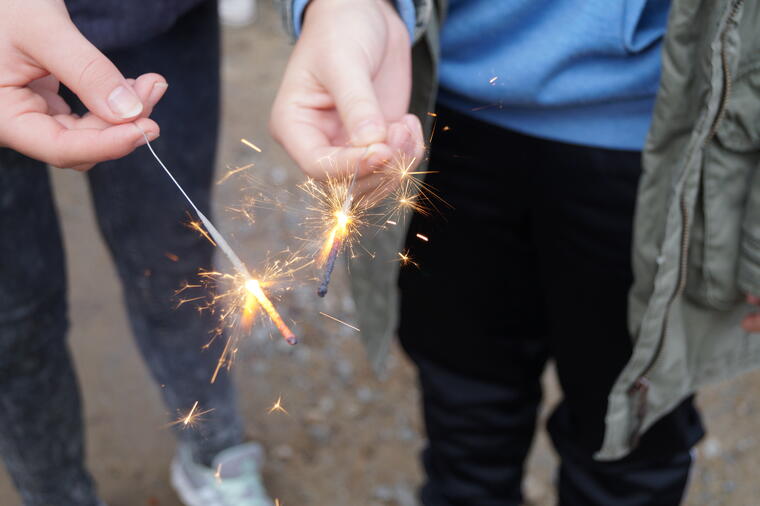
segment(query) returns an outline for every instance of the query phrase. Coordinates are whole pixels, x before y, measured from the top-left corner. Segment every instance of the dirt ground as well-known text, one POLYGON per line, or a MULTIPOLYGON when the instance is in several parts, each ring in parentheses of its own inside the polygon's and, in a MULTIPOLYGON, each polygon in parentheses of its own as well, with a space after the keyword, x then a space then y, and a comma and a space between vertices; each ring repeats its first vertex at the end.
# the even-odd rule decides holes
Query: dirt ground
MULTIPOLYGON (((268 453, 265 477, 268 488, 283 506, 413 506, 421 475, 416 457, 423 444, 414 372, 396 348, 383 379, 373 377, 354 331, 317 315, 321 310, 350 322, 356 321, 345 275, 337 275, 326 301, 316 301, 311 289, 295 292, 287 301, 283 311, 298 322, 305 340, 293 349, 258 334, 243 346, 235 369, 249 436, 263 443, 268 453), (280 395, 289 415, 266 412, 280 395)), ((113 266, 96 231, 84 178, 75 172, 54 171, 55 188, 67 246, 72 324, 70 339, 84 395, 89 465, 109 506, 180 506, 168 483, 168 466, 175 444, 169 431, 163 428, 168 416, 131 339, 113 266)), ((289 48, 270 3, 261 1, 259 18, 253 27, 226 30, 224 37, 224 120, 218 169, 256 161, 256 176, 274 187, 293 187, 303 177, 270 138, 266 128, 268 112, 289 48), (255 141, 264 151, 260 156, 237 142, 242 136, 255 141)), ((760 458, 757 429, 760 425, 760 374, 754 373, 706 390, 698 397, 711 435, 700 446, 686 504, 701 505, 751 505, 760 503, 760 480, 756 479, 760 458)), ((223 210, 240 196, 234 183, 217 186, 215 211, 222 228, 249 258, 260 258, 294 232, 295 220, 280 213, 263 213, 253 227, 234 220, 223 210)), ((526 485, 529 504, 548 505, 555 501, 552 484, 556 459, 542 430, 529 463, 526 485)), ((6 475, 0 471, 0 506, 13 506, 20 503, 6 475)), ((552 375, 548 372, 545 415, 560 394, 552 375)))

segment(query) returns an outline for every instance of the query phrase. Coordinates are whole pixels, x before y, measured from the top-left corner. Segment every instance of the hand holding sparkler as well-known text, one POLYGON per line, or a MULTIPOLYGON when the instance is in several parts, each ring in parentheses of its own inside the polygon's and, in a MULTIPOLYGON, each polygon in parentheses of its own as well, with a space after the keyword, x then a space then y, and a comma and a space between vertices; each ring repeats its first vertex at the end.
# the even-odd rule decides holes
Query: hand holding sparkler
POLYGON ((363 181, 407 144, 421 147, 424 143, 419 119, 407 113, 411 91, 411 57, 409 35, 404 24, 388 2, 357 2, 353 0, 313 0, 306 12, 302 34, 293 52, 272 111, 270 124, 273 135, 309 176, 318 179, 339 176, 332 168, 357 170, 357 191, 372 187, 363 181))
POLYGON ((0 3, 0 146, 6 146, 39 160, 58 166, 86 170, 95 163, 124 156, 143 143, 143 137, 128 123, 136 120, 150 140, 159 136, 159 126, 147 117, 166 89, 166 81, 158 74, 146 74, 134 81, 127 80, 111 62, 80 33, 70 19, 63 0, 7 0, 0 3), (59 94, 59 82, 66 84, 92 112, 82 117, 75 116, 59 94))

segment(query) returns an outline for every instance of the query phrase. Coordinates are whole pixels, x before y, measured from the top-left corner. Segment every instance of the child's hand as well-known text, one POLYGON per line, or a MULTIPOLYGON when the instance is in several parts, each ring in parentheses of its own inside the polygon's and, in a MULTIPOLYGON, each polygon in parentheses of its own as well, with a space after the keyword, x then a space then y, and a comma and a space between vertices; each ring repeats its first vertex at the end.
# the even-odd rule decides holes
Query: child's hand
POLYGON ((159 136, 159 125, 146 118, 166 90, 166 81, 158 74, 145 74, 135 81, 125 79, 119 71, 103 54, 81 35, 70 19, 62 0, 3 0, 0 4, 0 145, 55 166, 87 169, 97 162, 122 157, 144 143, 142 133, 131 123, 135 121, 151 140, 159 136), (74 114, 58 93, 60 81, 73 91, 91 112, 81 118, 74 114))
POLYGON ((411 91, 411 55, 409 35, 401 19, 387 0, 313 0, 305 13, 302 34, 295 47, 273 107, 270 123, 272 134, 285 148, 307 175, 318 179, 341 172, 351 172, 358 164, 360 171, 356 189, 361 193, 372 190, 381 180, 373 172, 382 168, 382 164, 400 150, 421 160, 424 147, 422 130, 419 119, 407 113, 411 91))

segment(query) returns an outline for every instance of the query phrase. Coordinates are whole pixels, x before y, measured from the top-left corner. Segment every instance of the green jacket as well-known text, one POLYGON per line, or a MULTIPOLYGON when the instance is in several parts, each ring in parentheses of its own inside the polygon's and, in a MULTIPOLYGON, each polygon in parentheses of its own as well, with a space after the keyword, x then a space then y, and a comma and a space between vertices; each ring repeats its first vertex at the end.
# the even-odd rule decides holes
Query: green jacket
MULTIPOLYGON (((630 452, 643 432, 703 384, 728 378, 760 365, 760 336, 743 331, 739 322, 752 308, 743 302, 745 293, 760 294, 760 2, 741 0, 673 0, 662 54, 662 75, 652 123, 644 151, 634 231, 633 264, 635 279, 630 295, 629 328, 635 344, 633 354, 610 393, 604 442, 597 459, 618 459, 630 452)), ((363 336, 374 366, 380 367, 398 322, 397 272, 381 259, 392 258, 401 248, 406 231, 395 227, 381 234, 367 234, 364 245, 378 260, 365 256, 351 260, 351 277, 363 336)), ((414 55, 414 85, 411 111, 430 122, 426 112, 433 110, 437 85, 438 33, 446 6, 446 0, 417 0, 421 6, 414 55)))

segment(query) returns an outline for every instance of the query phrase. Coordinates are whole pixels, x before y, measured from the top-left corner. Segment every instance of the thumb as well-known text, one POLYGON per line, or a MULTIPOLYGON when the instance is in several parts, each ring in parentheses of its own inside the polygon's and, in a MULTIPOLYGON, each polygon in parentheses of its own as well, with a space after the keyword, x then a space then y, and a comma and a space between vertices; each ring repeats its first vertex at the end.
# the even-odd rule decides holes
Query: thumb
POLYGON ((372 144, 384 142, 387 134, 387 126, 371 78, 371 74, 369 70, 361 65, 332 66, 325 81, 325 85, 335 101, 337 111, 340 116, 346 131, 353 146, 368 146, 372 144), (340 67, 340 71, 333 70, 340 67))
POLYGON ((43 29, 26 31, 29 35, 25 41, 23 49, 41 66, 56 77, 77 95, 89 110, 109 123, 123 123, 140 115, 143 110, 142 102, 115 65, 82 35, 67 15, 56 10, 40 16, 35 23, 43 29))

